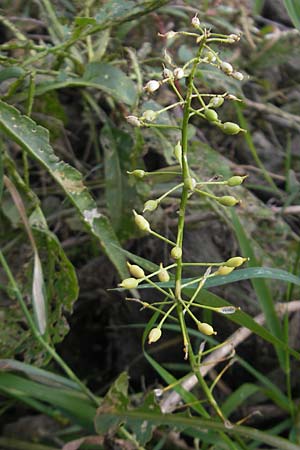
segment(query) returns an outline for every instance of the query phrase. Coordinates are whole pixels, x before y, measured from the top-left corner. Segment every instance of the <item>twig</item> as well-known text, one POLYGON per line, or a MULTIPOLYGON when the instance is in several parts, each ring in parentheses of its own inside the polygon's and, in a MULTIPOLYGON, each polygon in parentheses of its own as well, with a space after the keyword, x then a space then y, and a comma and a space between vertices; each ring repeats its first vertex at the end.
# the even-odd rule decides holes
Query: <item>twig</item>
MULTIPOLYGON (((238 345, 246 340, 253 332, 247 328, 241 327, 231 335, 226 344, 220 347, 203 360, 200 369, 201 377, 205 377, 211 369, 217 365, 220 360, 222 360, 231 353, 238 345)), ((177 392, 173 391, 161 401, 160 406, 162 413, 169 413, 173 411, 181 400, 180 396, 177 392)), ((285 313, 291 313, 300 310, 300 300, 298 301, 292 301, 288 303, 277 303, 276 308, 277 312, 281 315, 285 313)), ((181 387, 188 391, 192 390, 197 384, 198 380, 195 374, 191 374, 191 376, 187 378, 182 382, 181 387)), ((265 322, 265 318, 264 314, 259 314, 254 319, 257 323, 261 325, 265 322)))

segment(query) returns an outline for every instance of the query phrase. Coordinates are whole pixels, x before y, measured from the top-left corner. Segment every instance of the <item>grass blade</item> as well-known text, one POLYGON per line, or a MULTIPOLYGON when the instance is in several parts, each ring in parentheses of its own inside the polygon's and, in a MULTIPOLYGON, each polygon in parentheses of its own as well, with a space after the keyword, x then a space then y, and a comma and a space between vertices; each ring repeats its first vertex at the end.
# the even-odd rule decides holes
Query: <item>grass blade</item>
POLYGON ((0 392, 11 397, 16 398, 21 401, 29 397, 51 405, 57 408, 65 415, 87 429, 93 430, 93 420, 96 412, 96 408, 92 406, 87 397, 77 391, 70 389, 55 388, 52 386, 46 386, 40 383, 30 380, 25 379, 17 375, 3 372, 0 375, 0 392))
MULTIPOLYGON (((266 323, 269 328, 276 337, 281 340, 284 340, 283 332, 276 312, 272 295, 266 283, 262 280, 252 280, 252 284, 255 290, 259 302, 266 319, 266 323)), ((232 223, 234 227, 236 235, 238 239, 242 254, 250 258, 249 265, 258 265, 257 261, 249 240, 245 233, 236 213, 232 210, 232 223)), ((285 359, 284 354, 280 348, 275 343, 275 347, 277 351, 281 366, 284 367, 284 363, 285 359)))
POLYGON ((284 0, 284 4, 289 16, 293 23, 295 27, 299 29, 300 31, 300 5, 299 0, 284 0))
POLYGON ((0 372, 16 372, 25 375, 32 380, 49 386, 60 387, 64 387, 74 389, 80 391, 80 390, 77 384, 71 380, 67 378, 49 371, 36 367, 32 365, 11 359, 0 359, 0 372))
MULTIPOLYGON (((225 427, 223 423, 212 420, 192 417, 180 414, 164 414, 164 415, 153 412, 149 409, 147 411, 140 408, 139 409, 122 411, 115 408, 115 410, 108 411, 106 415, 114 417, 124 421, 128 420, 144 420, 156 426, 166 425, 173 428, 203 430, 212 430, 218 432, 223 432, 230 435, 238 435, 236 436, 260 441, 271 446, 281 450, 299 450, 298 446, 281 437, 273 436, 254 428, 243 426, 235 426, 231 429, 225 427)), ((96 416, 95 421, 96 431, 98 425, 103 419, 103 413, 96 416)))

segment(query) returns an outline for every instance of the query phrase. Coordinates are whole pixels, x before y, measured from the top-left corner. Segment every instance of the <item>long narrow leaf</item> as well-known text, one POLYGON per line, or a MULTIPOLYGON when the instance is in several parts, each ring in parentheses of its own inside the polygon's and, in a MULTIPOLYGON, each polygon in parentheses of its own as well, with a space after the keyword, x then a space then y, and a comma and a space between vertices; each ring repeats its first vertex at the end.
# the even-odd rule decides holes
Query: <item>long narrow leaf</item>
POLYGON ((87 399, 87 398, 77 391, 70 389, 55 388, 52 386, 46 386, 31 380, 28 380, 14 374, 2 372, 0 375, 0 392, 6 395, 9 395, 22 401, 24 397, 28 397, 42 401, 55 407, 79 424, 84 427, 91 430, 93 429, 93 421, 96 410, 87 399))
MULTIPOLYGON (((224 276, 219 276, 208 278, 205 283, 205 287, 208 288, 216 287, 239 281, 261 279, 272 279, 294 284, 300 286, 300 278, 292 273, 279 269, 264 267, 253 267, 245 269, 241 269, 234 271, 228 275, 224 276)), ((182 284, 191 283, 189 287, 197 287, 198 283, 196 280, 193 285, 192 282, 195 278, 182 278, 182 284)), ((165 288, 170 287, 174 287, 174 281, 163 283, 156 283, 161 287, 165 288)), ((140 284, 137 289, 150 289, 153 287, 148 284, 140 284)), ((145 268, 142 263, 142 259, 138 257, 139 264, 145 268)), ((158 270, 158 266, 155 266, 154 270, 158 270)), ((150 267, 153 271, 153 266, 150 267)), ((120 287, 119 290, 123 290, 120 287)))
POLYGON ((36 367, 32 365, 11 359, 0 359, 0 372, 16 372, 25 375, 34 381, 51 386, 60 387, 65 387, 74 389, 80 391, 79 386, 74 382, 67 378, 49 371, 36 367))
MULTIPOLYGON (((166 415, 158 414, 148 409, 147 411, 141 409, 121 411, 116 408, 114 411, 113 408, 104 416, 114 417, 124 421, 130 419, 130 421, 137 420, 144 420, 154 425, 165 425, 182 429, 197 429, 219 431, 223 432, 227 434, 240 436, 246 438, 260 441, 273 447, 283 450, 299 450, 298 445, 292 444, 287 440, 280 437, 270 435, 254 428, 243 426, 235 426, 232 428, 226 428, 223 423, 212 420, 192 417, 188 417, 182 414, 164 414, 166 415)), ((96 416, 95 422, 96 430, 103 419, 104 414, 100 414, 96 416)))
POLYGON ((299 0, 284 0, 284 4, 286 8, 290 18, 297 29, 298 28, 300 31, 300 5, 299 0))
MULTIPOLYGON (((252 284, 255 290, 259 302, 266 319, 266 323, 269 328, 276 337, 281 340, 284 340, 284 336, 281 327, 279 319, 276 312, 274 303, 271 292, 264 280, 252 280, 252 284)), ((240 222, 236 213, 232 210, 232 222, 243 254, 250 258, 249 265, 257 265, 256 258, 249 240, 240 222)), ((275 345, 281 366, 284 367, 285 356, 281 348, 275 345)))

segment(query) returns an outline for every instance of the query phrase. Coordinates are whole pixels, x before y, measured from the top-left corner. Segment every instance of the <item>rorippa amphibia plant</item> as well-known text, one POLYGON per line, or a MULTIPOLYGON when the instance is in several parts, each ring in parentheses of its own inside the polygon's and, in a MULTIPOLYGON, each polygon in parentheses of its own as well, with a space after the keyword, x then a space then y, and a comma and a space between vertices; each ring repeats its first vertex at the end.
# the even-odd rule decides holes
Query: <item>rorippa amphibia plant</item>
MULTIPOLYGON (((170 251, 170 264, 165 267, 161 264, 158 270, 146 275, 141 267, 128 264, 131 277, 123 280, 119 286, 125 289, 137 289, 141 283, 148 283, 165 297, 163 301, 151 303, 136 299, 132 299, 159 313, 160 320, 148 335, 148 344, 156 343, 162 337, 164 324, 168 318, 176 316, 181 328, 184 358, 188 360, 209 402, 219 416, 225 420, 211 390, 199 372, 200 355, 193 350, 185 319, 190 317, 199 331, 204 335, 210 336, 217 333, 211 324, 200 321, 198 314, 199 308, 210 309, 221 314, 230 314, 236 311, 236 307, 210 307, 196 303, 196 298, 208 278, 220 275, 227 275, 245 262, 247 258, 236 256, 222 262, 207 262, 191 263, 185 260, 183 242, 186 212, 189 200, 196 195, 209 197, 210 201, 217 202, 225 207, 233 207, 240 202, 234 195, 228 195, 227 190, 242 184, 245 178, 237 175, 221 181, 216 180, 205 181, 197 179, 190 169, 189 160, 188 126, 192 117, 197 116, 207 121, 219 131, 228 135, 235 135, 246 132, 238 124, 231 122, 221 122, 217 111, 226 100, 238 100, 235 96, 227 93, 221 94, 200 93, 197 74, 203 65, 212 65, 228 76, 239 80, 243 80, 243 74, 235 70, 231 64, 222 60, 218 53, 212 48, 212 44, 234 44, 241 38, 236 34, 225 35, 214 33, 202 27, 196 15, 192 20, 193 32, 181 31, 170 31, 164 37, 182 36, 195 41, 198 47, 195 56, 181 67, 176 67, 168 55, 163 70, 162 79, 158 80, 154 79, 147 82, 144 88, 148 95, 158 91, 162 85, 168 85, 177 97, 174 103, 157 111, 147 110, 140 116, 130 115, 126 120, 132 125, 138 127, 162 127, 156 121, 160 114, 178 106, 182 107, 182 118, 178 127, 181 133, 181 138, 174 147, 174 155, 179 162, 180 172, 174 174, 180 181, 158 198, 146 201, 142 212, 133 211, 135 223, 138 229, 168 244, 170 251), (143 213, 151 214, 165 198, 175 191, 180 191, 180 201, 176 240, 172 241, 151 228, 151 220, 144 217, 143 213), (206 271, 191 282, 183 282, 184 269, 193 266, 206 267, 206 271), (225 195, 219 196, 205 190, 207 185, 222 185, 227 186, 225 195), (190 298, 186 298, 183 288, 196 286, 190 298), (172 286, 166 288, 162 284, 170 281, 172 286), (180 82, 180 91, 177 87, 180 82)), ((150 173, 138 168, 129 175, 145 180, 150 173)))

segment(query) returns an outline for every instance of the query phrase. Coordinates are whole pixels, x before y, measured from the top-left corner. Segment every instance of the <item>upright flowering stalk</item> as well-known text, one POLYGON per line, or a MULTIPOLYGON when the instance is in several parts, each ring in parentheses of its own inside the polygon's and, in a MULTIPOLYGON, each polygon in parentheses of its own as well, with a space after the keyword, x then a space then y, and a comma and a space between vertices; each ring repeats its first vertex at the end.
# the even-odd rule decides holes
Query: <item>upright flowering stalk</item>
MULTIPOLYGON (((228 35, 217 34, 202 28, 199 18, 195 16, 192 20, 193 32, 179 31, 168 32, 165 38, 180 36, 195 40, 198 49, 194 57, 182 67, 176 67, 167 53, 165 58, 167 67, 163 67, 163 76, 161 80, 149 80, 145 86, 145 91, 150 95, 157 92, 164 85, 168 85, 177 98, 175 102, 157 111, 147 110, 139 117, 130 115, 126 118, 131 125, 139 127, 163 127, 155 121, 164 112, 180 105, 183 109, 181 123, 176 127, 181 133, 180 140, 174 145, 174 155, 180 166, 180 172, 162 171, 174 176, 177 180, 173 187, 158 198, 147 200, 142 213, 151 214, 164 199, 176 191, 180 191, 180 200, 176 238, 174 242, 152 229, 149 221, 141 214, 134 211, 134 219, 137 227, 141 232, 150 234, 170 245, 170 264, 164 268, 162 264, 158 270, 147 275, 137 266, 129 266, 132 277, 125 280, 119 285, 125 289, 135 289, 141 284, 149 284, 165 297, 163 301, 149 303, 136 299, 132 299, 159 313, 161 317, 160 321, 150 332, 148 338, 149 345, 161 339, 164 322, 169 318, 177 319, 180 325, 183 341, 184 358, 189 360, 192 368, 207 398, 219 416, 223 418, 222 413, 215 400, 211 391, 199 371, 199 357, 194 353, 186 324, 186 316, 193 320, 197 330, 205 336, 211 336, 217 333, 211 324, 200 321, 195 312, 195 308, 207 308, 222 314, 231 314, 236 311, 236 307, 218 308, 201 305, 197 302, 198 294, 209 277, 228 275, 245 262, 246 258, 234 256, 226 261, 190 263, 185 260, 183 243, 186 212, 189 200, 194 195, 204 196, 226 207, 233 207, 240 202, 235 196, 227 194, 220 196, 215 195, 205 188, 212 185, 222 185, 229 189, 241 185, 246 177, 235 175, 226 180, 209 181, 199 180, 192 175, 189 164, 188 126, 192 117, 197 116, 227 135, 236 135, 245 131, 234 122, 222 122, 217 111, 223 104, 225 100, 238 100, 235 96, 225 93, 221 95, 201 93, 197 86, 197 77, 199 66, 212 65, 228 76, 238 80, 243 80, 243 74, 236 71, 231 64, 221 59, 218 53, 211 47, 211 43, 233 44, 239 40, 239 36, 235 34, 228 35), (205 273, 187 283, 183 284, 183 271, 189 265, 206 267, 205 273), (188 286, 196 286, 192 295, 188 299, 183 289, 188 286), (180 83, 180 91, 177 84, 180 83)), ((141 169, 137 169, 129 173, 142 181, 149 176, 159 175, 160 172, 149 173, 141 169)))

